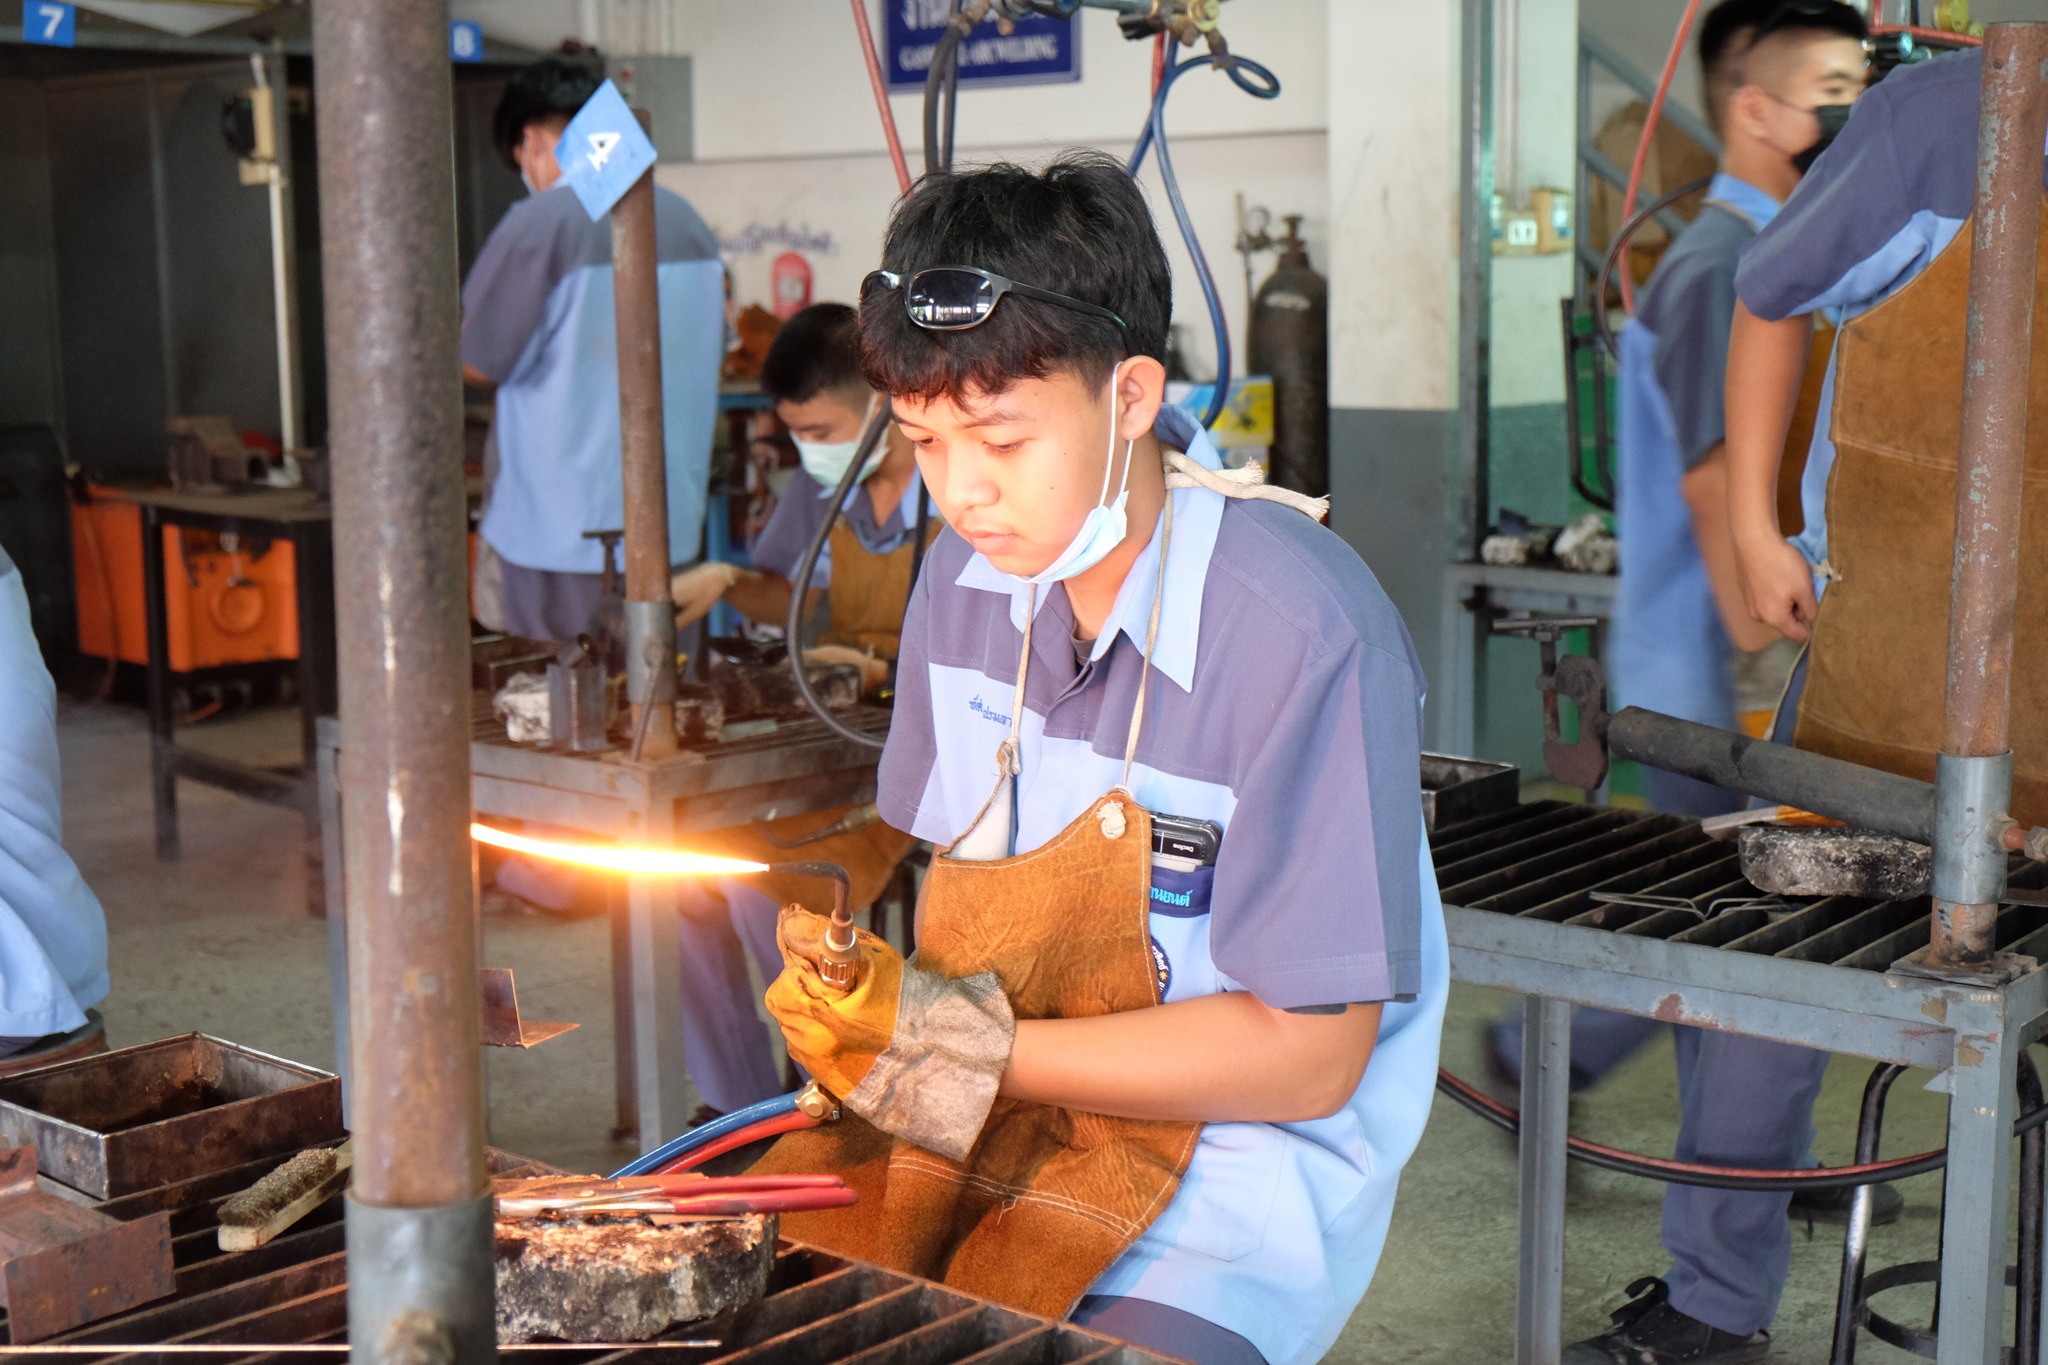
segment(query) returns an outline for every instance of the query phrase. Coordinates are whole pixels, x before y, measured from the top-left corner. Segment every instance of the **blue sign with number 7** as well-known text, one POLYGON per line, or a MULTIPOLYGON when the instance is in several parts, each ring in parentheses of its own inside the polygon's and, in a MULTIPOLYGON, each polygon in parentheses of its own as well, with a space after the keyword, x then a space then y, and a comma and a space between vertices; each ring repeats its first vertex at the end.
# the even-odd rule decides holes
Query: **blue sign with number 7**
POLYGON ((657 151, 612 81, 607 80, 570 121, 556 147, 556 157, 564 178, 592 220, 602 218, 657 159, 657 151))
POLYGON ((74 47, 76 32, 76 10, 74 5, 56 0, 23 0, 22 11, 23 39, 27 43, 66 47, 74 47))

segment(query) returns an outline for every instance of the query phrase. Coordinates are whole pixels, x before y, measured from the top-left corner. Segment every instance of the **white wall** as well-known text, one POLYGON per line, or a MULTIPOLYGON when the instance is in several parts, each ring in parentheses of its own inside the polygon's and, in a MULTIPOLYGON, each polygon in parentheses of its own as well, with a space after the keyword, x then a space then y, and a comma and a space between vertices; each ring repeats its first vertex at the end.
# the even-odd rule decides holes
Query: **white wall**
MULTIPOLYGON (((692 201, 726 244, 740 302, 767 302, 767 267, 789 239, 830 243, 804 252, 815 272, 814 298, 851 300, 860 278, 873 265, 897 190, 848 7, 837 0, 453 0, 456 16, 478 20, 490 35, 544 49, 574 35, 626 56, 633 44, 693 57, 695 160, 662 164, 657 179, 692 201)), ((1276 230, 1284 214, 1302 213, 1312 261, 1328 270, 1326 0, 1242 0, 1226 9, 1223 29, 1233 48, 1268 65, 1282 81, 1281 97, 1267 102, 1243 94, 1220 73, 1193 71, 1176 86, 1168 114, 1176 170, 1225 306, 1242 371, 1244 285, 1234 195, 1270 209, 1276 230)), ((1066 84, 962 91, 955 162, 1038 161, 1065 147, 1088 144, 1125 157, 1138 135, 1148 106, 1151 44, 1126 42, 1106 11, 1080 15, 1082 80, 1066 84)), ((1207 377, 1215 366, 1206 310, 1154 167, 1143 178, 1174 270, 1175 310, 1192 370, 1207 377)), ((914 175, 922 167, 919 94, 890 100, 914 175)), ((1272 256, 1255 260, 1255 281, 1271 270, 1272 256)), ((870 0, 879 33, 880 0, 870 0)))

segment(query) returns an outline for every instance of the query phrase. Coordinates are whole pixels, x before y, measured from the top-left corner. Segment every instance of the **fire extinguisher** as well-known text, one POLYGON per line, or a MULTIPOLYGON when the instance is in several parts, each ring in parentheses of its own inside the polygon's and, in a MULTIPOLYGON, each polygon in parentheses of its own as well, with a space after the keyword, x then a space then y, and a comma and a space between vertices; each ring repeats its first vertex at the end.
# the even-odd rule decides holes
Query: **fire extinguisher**
POLYGON ((811 303, 813 277, 810 265, 802 255, 793 251, 781 253, 771 264, 771 310, 778 319, 786 320, 811 303))
POLYGON ((1327 281, 1311 268, 1306 248, 1299 235, 1300 216, 1288 216, 1276 269, 1257 291, 1249 324, 1249 363, 1252 371, 1272 376, 1275 401, 1275 434, 1269 473, 1272 482, 1318 498, 1329 492, 1327 281))

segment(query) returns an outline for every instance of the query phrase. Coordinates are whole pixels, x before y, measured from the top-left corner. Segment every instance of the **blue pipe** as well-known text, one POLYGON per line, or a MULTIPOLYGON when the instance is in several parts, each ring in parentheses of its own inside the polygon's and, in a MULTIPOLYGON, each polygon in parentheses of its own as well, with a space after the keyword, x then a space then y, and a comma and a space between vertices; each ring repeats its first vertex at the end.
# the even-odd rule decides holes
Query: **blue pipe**
POLYGON ((653 1174, 683 1155, 747 1126, 796 1111, 799 1091, 758 1102, 724 1115, 671 1140, 651 1153, 641 1156, 611 1174, 612 1179, 653 1174))
POLYGON ((1191 256, 1212 323, 1217 351, 1217 380, 1201 425, 1206 428, 1214 422, 1226 403, 1231 379, 1231 354, 1227 328, 1216 286, 1186 207, 1170 159, 1164 114, 1167 97, 1177 80, 1191 70, 1221 65, 1237 86, 1257 98, 1274 99, 1280 92, 1280 84, 1268 67, 1235 54, 1222 60, 1206 55, 1188 59, 1167 69, 1153 101, 1147 123, 1129 160, 1126 171, 1136 179, 1147 153, 1156 145, 1160 173, 1182 236, 1191 256))

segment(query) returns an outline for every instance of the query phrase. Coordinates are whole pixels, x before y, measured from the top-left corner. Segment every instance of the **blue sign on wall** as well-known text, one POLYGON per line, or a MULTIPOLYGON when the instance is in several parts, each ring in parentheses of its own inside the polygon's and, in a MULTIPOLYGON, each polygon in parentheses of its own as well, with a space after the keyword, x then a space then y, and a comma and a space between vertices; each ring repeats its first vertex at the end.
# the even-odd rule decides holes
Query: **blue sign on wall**
POLYGON ((484 40, 480 24, 467 21, 451 21, 449 26, 450 54, 451 60, 462 63, 481 63, 484 59, 484 40))
POLYGON ((66 47, 75 46, 76 24, 76 10, 73 5, 56 0, 23 0, 22 11, 23 38, 27 43, 66 47))
MULTIPOLYGON (((1002 35, 994 23, 985 21, 965 37, 960 49, 959 77, 962 83, 1007 84, 1071 82, 1081 79, 1078 22, 1032 15, 1017 21, 1012 35, 1002 35)), ((936 45, 949 17, 949 0, 885 0, 885 48, 890 89, 897 90, 923 89, 936 45)))

